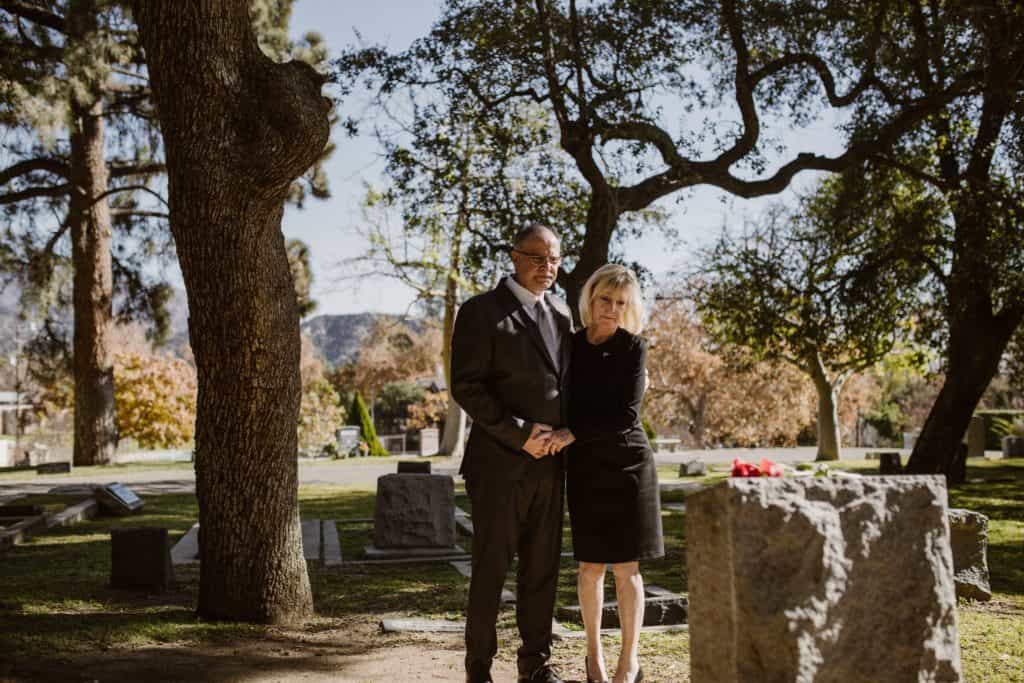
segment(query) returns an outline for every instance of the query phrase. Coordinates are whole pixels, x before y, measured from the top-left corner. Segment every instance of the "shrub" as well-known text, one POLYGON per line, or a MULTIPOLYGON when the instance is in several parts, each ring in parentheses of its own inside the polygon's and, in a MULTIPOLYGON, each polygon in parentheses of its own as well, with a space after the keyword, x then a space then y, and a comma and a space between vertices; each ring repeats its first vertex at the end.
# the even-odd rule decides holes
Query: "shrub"
POLYGON ((369 449, 369 455, 376 456, 387 456, 388 452, 379 441, 373 423, 361 394, 357 391, 354 396, 352 406, 348 413, 349 421, 359 426, 362 439, 369 449))

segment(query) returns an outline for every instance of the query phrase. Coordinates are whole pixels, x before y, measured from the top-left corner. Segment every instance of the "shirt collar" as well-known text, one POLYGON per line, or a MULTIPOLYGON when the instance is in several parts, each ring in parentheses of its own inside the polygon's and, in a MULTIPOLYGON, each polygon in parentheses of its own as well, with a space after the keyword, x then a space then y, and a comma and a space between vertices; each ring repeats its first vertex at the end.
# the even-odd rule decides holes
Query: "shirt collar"
POLYGON ((542 294, 538 296, 518 283, 511 274, 504 279, 506 284, 523 306, 529 310, 533 309, 535 305, 542 302, 544 298, 542 294))

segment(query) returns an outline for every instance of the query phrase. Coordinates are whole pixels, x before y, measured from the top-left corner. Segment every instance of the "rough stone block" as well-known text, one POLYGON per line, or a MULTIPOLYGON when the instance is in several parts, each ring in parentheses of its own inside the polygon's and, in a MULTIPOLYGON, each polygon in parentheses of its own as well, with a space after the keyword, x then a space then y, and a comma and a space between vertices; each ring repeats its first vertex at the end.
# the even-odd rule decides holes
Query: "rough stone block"
POLYGON ((707 468, 705 462, 698 460, 694 460, 685 463, 681 463, 679 469, 679 477, 696 476, 705 476, 707 473, 707 468))
POLYGON ((174 581, 167 528, 136 527, 134 528, 111 528, 111 584, 112 588, 139 589, 160 592, 172 587, 174 581))
POLYGON ((985 515, 965 509, 949 509, 949 516, 955 587, 957 596, 986 602, 991 599, 991 591, 987 561, 988 519, 985 515))
POLYGON ((687 498, 687 532, 691 676, 693 681, 872 681, 878 683, 905 681, 962 681, 962 672, 957 627, 956 604, 944 478, 934 476, 895 477, 735 478, 687 498))
POLYGON ((378 548, 440 548, 455 546, 455 509, 454 482, 451 476, 427 474, 390 474, 378 477, 374 519, 375 525, 374 545, 378 548))

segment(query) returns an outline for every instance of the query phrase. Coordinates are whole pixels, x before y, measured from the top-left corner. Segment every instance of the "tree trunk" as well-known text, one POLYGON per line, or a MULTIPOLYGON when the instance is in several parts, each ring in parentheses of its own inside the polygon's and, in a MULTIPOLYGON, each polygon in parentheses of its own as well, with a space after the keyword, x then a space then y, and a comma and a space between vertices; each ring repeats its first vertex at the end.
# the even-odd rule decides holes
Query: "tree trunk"
POLYGON ((260 52, 250 25, 246 0, 211 0, 201 3, 137 1, 135 7, 165 143, 169 180, 170 220, 188 296, 190 338, 197 368, 199 387, 196 424, 196 482, 201 527, 199 613, 204 617, 271 623, 297 623, 311 614, 312 598, 301 543, 297 497, 297 423, 301 394, 299 312, 280 224, 289 184, 315 161, 327 142, 329 102, 319 94, 324 79, 307 65, 295 62, 276 64, 260 52))
MULTIPOLYGON (((451 339, 454 326, 458 294, 458 282, 451 274, 447 280, 445 298, 445 304, 442 334, 442 360, 448 397, 448 405, 440 448, 440 454, 449 456, 455 462, 461 461, 464 452, 467 424, 466 414, 454 399, 451 389, 451 339)), ((456 258, 452 273, 458 266, 459 262, 456 258)))
POLYGON ((947 371, 941 388, 918 437, 907 465, 907 472, 918 474, 950 474, 957 447, 962 440, 979 401, 998 370, 1001 357, 1014 331, 1021 323, 1021 315, 994 317, 986 301, 973 301, 974 311, 969 307, 960 308, 956 320, 951 320, 947 359, 947 371))
POLYGON ((108 188, 108 175, 105 158, 103 110, 102 98, 88 104, 73 103, 71 109, 71 191, 69 218, 72 245, 74 326, 73 337, 74 398, 75 402, 73 460, 75 465, 108 464, 113 458, 117 443, 115 412, 113 361, 111 349, 113 283, 111 249, 111 228, 109 204, 106 198, 99 199, 108 188))
POLYGON ((609 245, 621 212, 612 189, 607 186, 602 189, 592 188, 591 201, 588 211, 586 231, 579 259, 571 272, 561 272, 558 282, 565 289, 567 302, 573 314, 576 325, 582 324, 579 315, 579 298, 586 280, 599 268, 608 262, 609 245))
POLYGON ((955 224, 953 257, 948 286, 948 307, 946 313, 949 330, 947 349, 947 369, 942 387, 917 440, 907 465, 907 472, 919 474, 950 474, 957 450, 978 402, 998 370, 1001 358, 1010 340, 1024 318, 1024 297, 1019 286, 1000 293, 1003 308, 997 312, 993 294, 1001 287, 996 280, 998 270, 992 267, 993 252, 1003 248, 999 240, 998 224, 1008 218, 992 215, 993 211, 1005 210, 989 196, 984 183, 970 184, 952 201, 955 224))
POLYGON ((819 354, 809 361, 810 371, 818 397, 818 407, 817 426, 818 444, 817 461, 834 461, 840 459, 841 438, 839 432, 838 407, 841 382, 830 380, 819 354))

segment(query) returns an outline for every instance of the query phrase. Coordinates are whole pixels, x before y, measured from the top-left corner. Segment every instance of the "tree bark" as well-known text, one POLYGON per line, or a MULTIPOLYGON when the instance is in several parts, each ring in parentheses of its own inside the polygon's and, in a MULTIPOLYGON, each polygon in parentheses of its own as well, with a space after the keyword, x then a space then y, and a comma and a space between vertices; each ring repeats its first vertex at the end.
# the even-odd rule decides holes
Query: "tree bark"
POLYGON ((1017 300, 1007 301, 999 313, 993 313, 993 272, 987 260, 989 233, 983 196, 979 192, 976 197, 967 199, 954 214, 957 224, 955 255, 949 282, 947 366, 944 382, 923 426, 907 465, 907 472, 918 474, 950 474, 958 446, 963 438, 977 404, 998 370, 1001 358, 1016 329, 1024 322, 1024 304, 1017 300))
MULTIPOLYGON (((86 84, 87 102, 72 95, 71 110, 70 157, 71 190, 69 217, 72 246, 74 328, 73 332, 74 422, 73 461, 75 465, 107 464, 112 461, 118 440, 116 428, 113 359, 111 348, 113 279, 111 251, 111 218, 108 199, 101 198, 108 188, 102 99, 97 84, 86 84)), ((83 44, 96 29, 96 11, 91 2, 81 2, 71 6, 68 17, 70 39, 83 44)))
POLYGON ((565 289, 567 303, 572 311, 575 323, 580 326, 579 307, 579 298, 587 279, 599 268, 608 262, 609 246, 621 212, 613 189, 606 186, 601 188, 592 188, 587 218, 587 225, 579 259, 571 272, 562 271, 558 283, 565 289))
MULTIPOLYGON (((449 275, 446 285, 445 302, 442 336, 442 360, 448 397, 448 404, 440 448, 440 454, 449 456, 453 462, 460 462, 464 453, 467 421, 465 413, 454 399, 451 390, 451 340, 456 312, 458 293, 458 283, 454 276, 449 275)), ((454 263, 451 273, 457 272, 459 262, 458 257, 453 248, 454 263)))
POLYGON ((197 368, 199 387, 196 426, 196 469, 201 558, 198 612, 204 617, 270 623, 297 623, 311 614, 312 598, 301 543, 297 494, 297 424, 301 394, 299 313, 280 223, 289 184, 315 162, 327 142, 329 102, 319 94, 324 79, 309 66, 294 61, 278 65, 261 53, 252 30, 246 0, 212 0, 196 3, 137 0, 135 8, 165 143, 169 182, 170 220, 188 296, 190 338, 197 368))
POLYGON ((839 430, 838 411, 839 395, 841 387, 841 381, 830 379, 819 355, 816 354, 809 362, 809 368, 816 390, 818 398, 818 413, 817 426, 818 444, 817 461, 834 461, 840 459, 841 441, 839 430))

